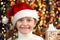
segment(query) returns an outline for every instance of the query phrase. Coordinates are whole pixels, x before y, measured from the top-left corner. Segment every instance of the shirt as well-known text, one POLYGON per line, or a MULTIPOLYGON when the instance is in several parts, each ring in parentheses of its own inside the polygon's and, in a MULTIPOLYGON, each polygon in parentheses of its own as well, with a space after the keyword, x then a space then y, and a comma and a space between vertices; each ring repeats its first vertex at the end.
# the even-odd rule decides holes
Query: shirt
MULTIPOLYGON (((44 40, 42 37, 35 35, 31 32, 29 34, 25 35, 19 32, 18 33, 18 38, 15 40, 44 40)), ((12 40, 10 39, 12 38, 8 39, 8 40, 12 40)))

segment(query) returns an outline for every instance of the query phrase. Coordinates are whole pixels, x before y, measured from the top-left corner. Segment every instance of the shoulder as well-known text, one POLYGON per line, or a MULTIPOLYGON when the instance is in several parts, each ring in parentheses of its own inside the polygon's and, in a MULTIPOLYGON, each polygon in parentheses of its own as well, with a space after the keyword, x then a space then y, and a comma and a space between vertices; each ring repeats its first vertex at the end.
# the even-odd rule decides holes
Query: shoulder
POLYGON ((45 40, 41 37, 33 34, 34 38, 34 39, 39 40, 45 40))

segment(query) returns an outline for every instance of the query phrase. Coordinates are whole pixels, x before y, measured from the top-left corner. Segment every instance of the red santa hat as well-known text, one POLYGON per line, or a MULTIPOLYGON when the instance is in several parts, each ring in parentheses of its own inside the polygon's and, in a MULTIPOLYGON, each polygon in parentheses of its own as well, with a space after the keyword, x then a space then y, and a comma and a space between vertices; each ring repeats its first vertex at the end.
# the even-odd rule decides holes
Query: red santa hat
POLYGON ((19 2, 17 3, 12 7, 11 8, 6 14, 7 18, 9 16, 13 16, 12 23, 15 27, 15 25, 16 21, 21 18, 26 17, 32 17, 36 19, 38 22, 38 12, 32 8, 25 2, 21 3, 19 2))

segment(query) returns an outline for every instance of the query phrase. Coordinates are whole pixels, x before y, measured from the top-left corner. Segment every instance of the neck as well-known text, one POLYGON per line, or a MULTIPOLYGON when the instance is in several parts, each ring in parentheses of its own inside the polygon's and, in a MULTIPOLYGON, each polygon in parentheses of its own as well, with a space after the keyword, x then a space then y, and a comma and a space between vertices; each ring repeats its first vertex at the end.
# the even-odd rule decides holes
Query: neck
POLYGON ((22 33, 18 31, 18 37, 20 38, 24 38, 32 35, 32 32, 31 32, 27 34, 22 34, 22 33))

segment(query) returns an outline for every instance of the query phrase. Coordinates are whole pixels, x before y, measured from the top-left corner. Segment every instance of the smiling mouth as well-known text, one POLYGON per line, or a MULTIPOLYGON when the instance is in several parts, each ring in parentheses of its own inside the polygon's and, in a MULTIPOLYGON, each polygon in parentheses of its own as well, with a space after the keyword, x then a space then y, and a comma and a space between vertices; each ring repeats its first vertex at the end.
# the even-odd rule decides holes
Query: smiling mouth
POLYGON ((22 29, 30 29, 30 27, 19 27, 22 29))

